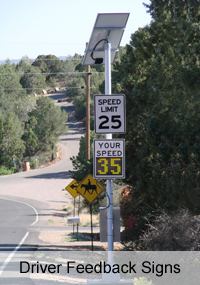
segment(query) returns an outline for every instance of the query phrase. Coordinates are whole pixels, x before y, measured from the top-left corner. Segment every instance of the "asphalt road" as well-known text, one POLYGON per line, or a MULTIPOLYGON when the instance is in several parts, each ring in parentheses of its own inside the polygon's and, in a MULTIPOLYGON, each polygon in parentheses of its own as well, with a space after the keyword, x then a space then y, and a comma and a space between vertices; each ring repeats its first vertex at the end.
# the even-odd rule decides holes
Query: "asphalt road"
POLYGON ((27 228, 36 223, 38 218, 37 213, 34 208, 27 204, 26 203, 18 202, 11 200, 0 199, 0 233, 1 231, 0 238, 0 250, 6 250, 15 248, 20 242, 23 239, 27 232, 27 228))
MULTIPOLYGON (((28 227, 33 226, 38 220, 38 216, 37 212, 34 207, 30 205, 23 202, 18 202, 11 200, 4 199, 0 199, 0 278, 2 284, 27 284, 25 285, 33 284, 31 280, 29 280, 22 278, 15 278, 15 272, 17 271, 19 262, 16 262, 21 260, 21 251, 26 252, 26 257, 29 257, 31 252, 36 249, 26 244, 24 248, 24 243, 29 235, 28 227), (17 260, 15 259, 17 254, 17 260)), ((23 256, 24 259, 24 253, 23 256)))

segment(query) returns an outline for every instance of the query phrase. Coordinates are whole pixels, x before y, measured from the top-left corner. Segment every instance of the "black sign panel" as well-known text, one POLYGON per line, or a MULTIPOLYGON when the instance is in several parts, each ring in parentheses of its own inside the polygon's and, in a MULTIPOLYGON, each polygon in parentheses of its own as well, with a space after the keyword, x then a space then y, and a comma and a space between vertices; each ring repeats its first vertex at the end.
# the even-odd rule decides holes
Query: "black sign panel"
POLYGON ((125 140, 123 139, 113 139, 109 140, 99 139, 95 139, 94 142, 94 164, 93 175, 95 178, 99 178, 110 179, 117 178, 122 179, 120 178, 125 178, 125 140))

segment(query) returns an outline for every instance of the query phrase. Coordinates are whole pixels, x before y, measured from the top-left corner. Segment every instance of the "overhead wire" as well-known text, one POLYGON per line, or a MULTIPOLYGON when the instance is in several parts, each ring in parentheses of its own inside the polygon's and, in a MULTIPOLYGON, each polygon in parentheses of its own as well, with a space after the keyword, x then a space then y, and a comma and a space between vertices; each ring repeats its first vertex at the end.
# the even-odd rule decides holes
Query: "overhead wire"
MULTIPOLYGON (((97 74, 106 73, 104 72, 92 72, 94 71, 86 72, 80 72, 76 71, 74 72, 71 71, 67 72, 46 72, 42 73, 37 72, 33 73, 34 72, 14 73, 16 72, 10 73, 0 73, 0 76, 18 75, 22 75, 20 76, 27 75, 50 75, 73 74, 97 74)), ((34 90, 41 90, 45 89, 44 87, 26 88, 21 87, 23 88, 0 88, 0 90, 34 90)), ((72 89, 81 89, 81 87, 70 87, 66 86, 61 88, 72 89)), ((58 59, 37 59, 40 60, 60 60, 58 59)), ((97 87, 89 87, 92 88, 99 88, 97 87)), ((75 60, 73 59, 68 59, 71 60, 75 60)), ((81 59, 76 59, 79 60, 81 59)), ((49 87, 48 89, 50 89, 49 87)))
MULTIPOLYGON (((22 88, 18 87, 20 88, 0 88, 0 90, 24 90, 22 89, 27 90, 34 90, 32 89, 36 90, 34 89, 43 90, 47 90, 51 89, 51 87, 46 89, 45 87, 40 87, 26 88, 20 87, 22 88)), ((85 86, 84 88, 80 87, 70 87, 66 86, 61 88, 66 88, 66 90, 69 89, 85 89, 85 86)), ((92 88, 95 89, 100 87, 90 87, 92 90, 92 88)))
MULTIPOLYGON (((74 59, 73 56, 69 57, 65 56, 59 56, 61 57, 51 58, 38 58, 38 57, 31 60, 39 61, 37 60, 46 60, 44 61, 53 60, 80 60, 81 62, 82 58, 78 58, 74 59)), ((53 56, 49 54, 49 55, 46 56, 53 56)), ((83 56, 81 55, 80 55, 81 57, 83 56)), ((22 58, 23 60, 23 57, 22 58)))
MULTIPOLYGON (((51 75, 68 74, 92 74, 105 73, 103 72, 49 72, 45 73, 0 73, 0 76, 16 75, 44 75, 42 74, 47 75, 53 74, 51 75)), ((31 90, 36 89, 41 90, 45 89, 45 87, 25 88, 21 87, 23 88, 0 88, 0 90, 20 90, 22 89, 27 90, 31 90)), ((81 87, 70 87, 66 86, 61 88, 72 89, 81 89, 81 87)), ((97 87, 89 87, 92 88, 99 88, 97 87)))
POLYGON ((104 73, 106 72, 50 72, 38 73, 40 72, 36 73, 29 73, 23 72, 25 73, 0 73, 0 75, 45 75, 54 74, 52 75, 61 74, 89 74, 87 73, 91 74, 104 73))

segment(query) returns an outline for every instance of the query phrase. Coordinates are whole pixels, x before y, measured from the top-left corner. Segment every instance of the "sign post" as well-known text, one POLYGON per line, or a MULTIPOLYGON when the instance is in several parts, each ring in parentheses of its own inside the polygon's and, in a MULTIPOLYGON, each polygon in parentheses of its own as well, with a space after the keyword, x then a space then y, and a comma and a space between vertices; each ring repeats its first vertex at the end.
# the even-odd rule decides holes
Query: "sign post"
MULTIPOLYGON (((80 193, 76 190, 79 184, 78 183, 75 179, 71 182, 71 183, 66 186, 65 189, 66 190, 73 196, 74 200, 74 217, 75 215, 75 199, 79 194, 80 193)), ((77 242, 78 240, 78 222, 77 224, 77 242)), ((74 222, 73 224, 73 235, 74 233, 74 222)), ((79 210, 77 211, 79 212, 79 210)), ((77 214, 79 215, 79 213, 77 214)))
POLYGON ((82 181, 77 188, 77 190, 90 204, 90 208, 91 226, 91 234, 92 252, 93 250, 93 235, 92 216, 92 202, 100 195, 104 188, 104 187, 101 183, 97 183, 101 185, 98 186, 96 182, 96 181, 91 174, 88 174, 82 181))

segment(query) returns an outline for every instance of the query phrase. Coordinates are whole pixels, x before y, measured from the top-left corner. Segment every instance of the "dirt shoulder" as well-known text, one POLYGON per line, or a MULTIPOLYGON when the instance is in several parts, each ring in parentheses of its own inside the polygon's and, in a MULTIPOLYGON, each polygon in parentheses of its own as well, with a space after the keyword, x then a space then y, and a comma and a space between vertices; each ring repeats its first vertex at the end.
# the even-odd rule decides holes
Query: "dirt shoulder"
MULTIPOLYGON (((43 250, 48 248, 50 250, 67 250, 72 251, 70 250, 81 251, 91 251, 92 249, 92 241, 90 240, 84 240, 85 238, 90 239, 90 233, 88 236, 85 232, 83 233, 79 233, 79 239, 77 242, 77 235, 71 231, 50 231, 46 232, 41 232, 39 236, 40 241, 41 241, 39 245, 39 250, 43 250)), ((99 241, 93 240, 93 250, 96 251, 107 251, 107 242, 103 242, 103 243, 99 241)), ((114 243, 114 250, 118 251, 122 249, 122 247, 121 243, 114 243)))

